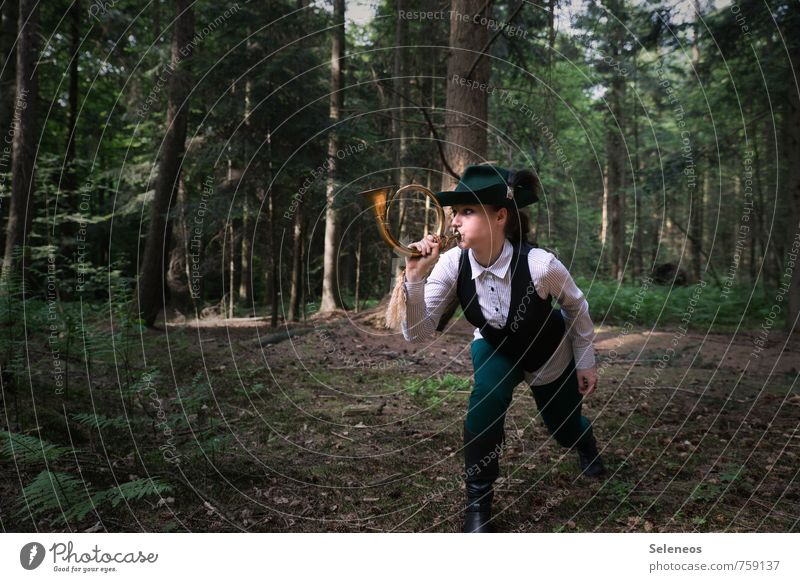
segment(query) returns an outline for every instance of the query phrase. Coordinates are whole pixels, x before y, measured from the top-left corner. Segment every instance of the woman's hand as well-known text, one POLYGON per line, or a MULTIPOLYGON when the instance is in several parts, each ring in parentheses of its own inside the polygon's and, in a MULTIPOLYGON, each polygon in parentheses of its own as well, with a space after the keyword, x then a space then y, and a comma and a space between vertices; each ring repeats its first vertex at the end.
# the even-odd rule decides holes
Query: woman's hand
POLYGON ((579 389, 579 392, 584 396, 588 396, 595 390, 597 383, 597 376, 596 367, 582 370, 576 370, 579 389))
POLYGON ((406 257, 406 263, 405 276, 407 281, 412 282, 420 281, 424 279, 438 260, 440 249, 440 243, 436 241, 435 237, 429 234, 418 242, 408 244, 409 248, 415 248, 421 252, 423 256, 415 257, 406 257))

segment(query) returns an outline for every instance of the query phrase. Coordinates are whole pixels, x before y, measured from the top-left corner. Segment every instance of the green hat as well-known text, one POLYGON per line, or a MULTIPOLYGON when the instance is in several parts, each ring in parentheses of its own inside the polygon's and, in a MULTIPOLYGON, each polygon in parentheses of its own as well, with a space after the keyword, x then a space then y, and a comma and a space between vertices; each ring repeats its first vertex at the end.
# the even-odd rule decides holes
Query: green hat
POLYGON ((537 202, 539 198, 535 192, 521 185, 511 187, 508 182, 511 174, 509 170, 498 166, 486 165, 472 165, 467 167, 455 190, 435 193, 436 198, 442 206, 451 206, 457 204, 470 204, 479 203, 485 205, 497 205, 510 208, 521 207, 537 202))

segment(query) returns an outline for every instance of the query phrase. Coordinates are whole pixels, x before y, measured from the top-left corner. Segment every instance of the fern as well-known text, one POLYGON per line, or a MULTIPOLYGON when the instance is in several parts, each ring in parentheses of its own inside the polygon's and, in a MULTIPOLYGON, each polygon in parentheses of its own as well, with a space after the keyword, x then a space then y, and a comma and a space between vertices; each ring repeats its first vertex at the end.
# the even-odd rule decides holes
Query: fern
POLYGON ((160 495, 174 491, 172 486, 161 480, 153 478, 145 478, 132 481, 97 492, 92 493, 88 485, 76 478, 63 473, 51 472, 44 470, 24 488, 19 504, 22 506, 17 515, 29 514, 36 519, 47 516, 57 510, 61 513, 56 519, 56 523, 64 523, 73 520, 81 521, 92 511, 108 502, 114 508, 124 501, 132 502, 140 500, 149 495, 160 495))
POLYGON ((204 372, 200 371, 192 379, 190 386, 182 389, 178 388, 178 402, 184 410, 190 413, 198 410, 208 401, 209 389, 210 387, 206 381, 204 372))
POLYGON ((76 503, 82 494, 86 498, 86 493, 83 482, 78 479, 67 474, 44 470, 38 474, 36 478, 23 489, 20 501, 21 508, 17 514, 19 516, 29 513, 32 517, 37 518, 47 515, 56 510, 60 510, 62 514, 61 521, 65 518, 64 511, 89 504, 86 514, 92 508, 88 499, 82 503, 76 503))
POLYGON ((82 425, 91 427, 95 429, 105 429, 110 427, 115 428, 125 428, 132 423, 132 419, 128 419, 122 416, 118 416, 113 418, 99 414, 83 413, 71 414, 71 418, 82 425))
POLYGON ((70 447, 61 447, 32 436, 15 433, 11 433, 4 431, 0 431, 0 441, 3 445, 0 449, 0 456, 14 460, 18 463, 23 464, 30 464, 42 462, 51 462, 72 451, 70 447))
POLYGON ((130 384, 128 388, 121 390, 122 394, 126 396, 133 396, 142 391, 147 390, 151 387, 156 385, 160 376, 160 371, 154 368, 142 373, 138 380, 130 384))
POLYGON ((117 352, 115 343, 113 340, 113 336, 110 332, 86 327, 84 331, 83 336, 83 347, 86 357, 95 361, 103 362, 105 361, 112 362, 114 356, 117 352))
POLYGON ((98 503, 106 501, 110 502, 114 508, 123 500, 130 501, 140 500, 146 496, 151 495, 160 495, 172 492, 173 488, 168 483, 155 478, 144 478, 121 484, 119 487, 114 487, 100 492, 93 497, 98 503))
POLYGON ((234 438, 230 433, 226 433, 222 434, 210 435, 206 440, 196 440, 197 447, 206 454, 214 454, 226 448, 234 438))
POLYGON ((114 508, 124 500, 130 502, 139 500, 148 495, 159 495, 172 492, 172 488, 168 483, 152 478, 143 478, 121 484, 92 494, 90 499, 82 503, 77 503, 64 512, 64 520, 74 519, 82 521, 90 511, 109 502, 114 508))

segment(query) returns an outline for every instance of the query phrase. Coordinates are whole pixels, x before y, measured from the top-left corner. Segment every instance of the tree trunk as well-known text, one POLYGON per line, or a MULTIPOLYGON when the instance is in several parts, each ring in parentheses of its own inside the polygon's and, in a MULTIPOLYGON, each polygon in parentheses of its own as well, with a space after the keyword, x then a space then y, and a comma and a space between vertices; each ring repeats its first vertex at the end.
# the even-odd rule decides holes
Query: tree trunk
POLYGON ((173 37, 168 85, 167 130, 163 141, 155 190, 150 210, 150 217, 137 292, 138 310, 145 325, 152 327, 164 304, 165 250, 169 247, 167 219, 177 185, 184 151, 188 110, 187 98, 190 90, 191 80, 188 64, 192 51, 191 41, 194 33, 194 22, 191 0, 176 0, 177 15, 173 37))
POLYGON ((153 26, 154 34, 154 38, 153 43, 154 47, 159 45, 161 40, 161 0, 155 0, 152 5, 153 26))
MULTIPOLYGON (((300 289, 300 304, 302 311, 302 319, 305 323, 307 319, 307 298, 306 291, 307 287, 305 283, 307 274, 307 264, 305 261, 301 261, 300 272, 300 278, 301 282, 300 289)), ((310 246, 310 240, 303 234, 300 241, 300 256, 303 257, 306 255, 306 248, 310 246)))
POLYGON ((280 287, 278 273, 278 261, 276 257, 277 239, 276 233, 277 225, 277 221, 275 215, 275 203, 274 190, 271 186, 267 191, 268 213, 270 240, 270 247, 273 251, 270 254, 269 270, 272 283, 270 297, 271 312, 270 323, 271 327, 276 327, 278 318, 279 307, 280 287))
POLYGON ((292 260, 291 281, 289 311, 288 316, 289 320, 295 322, 299 320, 302 290, 302 263, 303 219, 303 201, 300 197, 294 216, 292 243, 292 260))
POLYGON ((251 297, 250 291, 252 286, 251 273, 252 247, 252 224, 250 218, 249 197, 246 188, 239 191, 242 198, 242 212, 241 233, 240 256, 240 279, 238 292, 239 300, 248 309, 252 308, 251 297))
MULTIPOLYGON (((0 7, 0 58, 4 64, 0 69, 0 137, 0 180, 0 190, 5 191, 7 187, 6 177, 2 175, 10 172, 12 160, 12 145, 5 142, 12 139, 11 130, 14 114, 14 107, 16 91, 15 82, 17 52, 16 47, 18 8, 18 2, 4 2, 0 7)), ((6 212, 6 203, 0 207, 0 216, 4 217, 6 212)))
POLYGON ((277 325, 278 311, 278 302, 280 286, 278 278, 277 259, 275 250, 277 246, 277 222, 275 214, 275 206, 273 185, 272 144, 271 130, 268 128, 266 136, 267 170, 266 183, 270 185, 264 194, 265 198, 263 202, 267 209, 268 241, 268 247, 271 251, 268 257, 268 263, 265 269, 265 295, 266 301, 270 307, 270 323, 273 328, 277 325))
POLYGON ((337 242, 337 212, 334 205, 335 199, 336 155, 339 148, 338 129, 335 125, 339 121, 343 104, 343 75, 345 38, 344 19, 344 0, 334 0, 334 25, 331 56, 331 64, 330 131, 328 143, 328 156, 329 168, 326 189, 325 233, 322 294, 319 313, 333 312, 340 308, 341 303, 336 292, 336 273, 337 267, 335 257, 337 242))
POLYGON ((633 191, 634 201, 634 212, 633 221, 635 225, 632 235, 633 261, 633 282, 641 281, 644 269, 643 264, 644 228, 641 179, 644 169, 643 157, 639 154, 641 149, 638 126, 638 97, 637 56, 638 52, 635 48, 632 55, 632 78, 634 98, 632 100, 633 106, 631 112, 631 119, 634 142, 634 173, 630 183, 641 185, 633 191))
MULTIPOLYGON (((253 308, 251 295, 252 283, 251 275, 252 253, 252 223, 250 215, 250 206, 249 185, 242 181, 239 191, 242 197, 241 245, 240 266, 239 300, 249 309, 253 308)), ((252 132, 252 125, 250 120, 251 110, 252 80, 248 78, 245 82, 245 94, 244 125, 248 135, 252 132)), ((245 150, 245 166, 250 162, 247 150, 245 150)), ((248 50, 255 50, 252 42, 248 40, 248 50)), ((248 27, 248 37, 251 31, 248 27)))
MULTIPOLYGON (((690 221, 688 225, 688 235, 691 252, 691 265, 693 280, 697 282, 702 278, 701 270, 703 247, 703 202, 702 198, 704 189, 698 190, 697 183, 704 184, 706 179, 711 179, 705 173, 701 174, 703 170, 699 156, 696 161, 698 170, 695 175, 700 179, 695 182, 695 188, 689 188, 689 195, 690 221)), ((698 0, 694 0, 694 7, 696 11, 696 18, 693 25, 692 60, 692 71, 700 71, 700 52, 699 37, 701 8, 698 0)))
POLYGON ((360 312, 360 307, 359 303, 360 299, 360 287, 362 264, 362 247, 363 235, 362 222, 360 221, 357 229, 358 235, 357 246, 355 254, 355 278, 354 301, 354 308, 356 312, 360 312))
POLYGON ((78 111, 78 102, 79 80, 78 69, 81 39, 80 35, 81 13, 82 9, 80 1, 76 1, 72 6, 69 13, 71 42, 70 53, 68 101, 66 142, 61 189, 67 192, 74 192, 77 188, 76 175, 74 166, 75 154, 76 123, 78 111))
POLYGON ((36 66, 38 59, 38 2, 34 0, 20 0, 18 22, 16 85, 16 97, 12 119, 14 129, 12 159, 12 184, 3 267, 4 276, 13 269, 20 267, 24 261, 16 264, 14 260, 16 250, 25 247, 32 223, 33 211, 31 204, 34 187, 34 168, 36 141, 36 103, 38 91, 38 71, 36 66))
POLYGON ((171 230, 173 245, 170 254, 167 276, 167 282, 171 304, 183 315, 188 316, 193 310, 193 304, 189 284, 191 279, 189 263, 189 233, 186 216, 187 198, 184 177, 180 176, 175 204, 176 214, 171 230))
MULTIPOLYGON (((460 84, 460 79, 466 78, 479 84, 488 82, 490 71, 490 61, 487 56, 479 54, 488 42, 488 27, 454 16, 466 14, 473 15, 478 19, 489 16, 486 0, 452 0, 447 77, 447 93, 445 121, 446 125, 444 151, 447 162, 451 169, 460 176, 468 165, 486 161, 487 147, 487 91, 472 90, 460 84)), ((445 171, 442 180, 442 190, 452 190, 458 182, 445 171)))
POLYGON ((404 150, 403 116, 403 108, 406 102, 401 98, 404 94, 405 80, 404 46, 406 41, 408 19, 399 17, 400 12, 405 10, 405 0, 397 0, 397 8, 398 14, 395 27, 395 44, 393 66, 392 114, 391 121, 393 144, 393 150, 395 183, 402 186, 405 182, 405 174, 402 167, 404 150))
POLYGON ((758 245, 758 249, 757 256, 760 257, 758 268, 762 274, 762 281, 766 276, 766 272, 769 262, 766 260, 767 256, 767 246, 763 236, 765 231, 764 225, 765 221, 764 212, 765 211, 764 202, 763 187, 761 179, 761 167, 759 141, 759 133, 758 129, 760 124, 757 123, 754 130, 753 147, 753 171, 755 190, 755 200, 754 207, 755 223, 753 236, 754 240, 753 246, 758 245))
POLYGON ((604 169, 603 182, 603 199, 601 217, 600 244, 602 248, 607 248, 608 241, 609 221, 609 193, 608 182, 608 162, 607 162, 604 169))
MULTIPOLYGON (((12 143, 6 143, 6 139, 13 141, 11 134, 11 125, 13 121, 15 96, 16 90, 15 84, 16 62, 16 49, 18 2, 3 2, 0 6, 0 58, 4 64, 0 69, 0 137, 0 181, 0 192, 6 193, 10 186, 9 179, 6 174, 10 172, 12 161, 12 143)), ((0 227, 4 226, 8 209, 8 204, 0 204, 0 227)), ((0 263, 0 271, 3 269, 0 263)))
POLYGON ((228 285, 228 292, 227 297, 228 301, 227 310, 227 318, 234 318, 235 303, 235 294, 234 290, 235 282, 235 266, 236 262, 235 239, 234 221, 232 219, 228 221, 229 253, 229 263, 228 274, 229 278, 228 285))
POLYGON ((544 117, 553 128, 556 115, 554 105, 554 101, 556 92, 550 89, 554 87, 553 76, 553 67, 556 36, 555 21, 555 14, 558 0, 550 0, 547 12, 547 37, 548 41, 547 50, 547 85, 540 88, 543 90, 544 106, 544 117))
MULTIPOLYGON (((707 271, 711 268, 703 241, 707 231, 706 226, 706 209, 710 204, 711 190, 713 175, 710 163, 705 169, 702 175, 702 191, 700 197, 700 207, 698 210, 698 220, 700 225, 698 235, 700 243, 699 253, 706 257, 706 261, 707 271)), ((704 276, 700 265, 698 266, 696 276, 700 279, 704 276)))
MULTIPOLYGON (((608 100, 610 109, 607 120, 607 152, 608 168, 607 179, 608 219, 610 224, 612 277, 621 282, 624 275, 625 226, 624 217, 624 167, 626 156, 623 140, 624 126, 624 114, 623 105, 625 98, 625 78, 612 69, 608 100)), ((611 55, 615 62, 621 62, 621 47, 625 37, 625 30, 619 22, 615 21, 611 26, 612 40, 610 44, 611 55)), ((617 18, 623 20, 623 0, 608 0, 607 7, 617 18)))
MULTIPOLYGON (((798 256, 789 257, 788 252, 797 252, 800 241, 800 167, 797 162, 800 158, 800 95, 798 95, 796 83, 788 83, 787 108, 785 127, 784 167, 788 167, 786 198, 789 206, 788 211, 789 219, 787 224, 784 247, 788 254, 781 259, 780 286, 788 286, 788 299, 787 312, 784 322, 784 330, 789 333, 799 333, 798 318, 800 311, 800 261, 798 256), (789 259, 794 261, 794 266, 790 272, 788 263, 789 259)), ((796 40, 792 45, 793 49, 790 54, 793 71, 793 79, 797 79, 800 74, 800 52, 796 40)))
POLYGON ((698 163, 697 184, 701 188, 689 188, 689 198, 690 218, 688 235, 691 251, 691 268, 694 281, 699 281, 702 276, 701 269, 702 265, 703 213, 703 194, 705 181, 709 179, 703 171, 702 173, 703 168, 698 163))
MULTIPOLYGON (((400 17, 401 11, 405 11, 405 0, 397 0, 396 8, 398 12, 395 28, 395 44, 393 68, 392 123, 393 153, 395 184, 401 186, 406 184, 406 178, 403 166, 405 150, 405 129, 403 123, 403 108, 406 102, 401 98, 405 93, 405 66, 404 57, 407 31, 408 19, 400 17)), ((400 219, 398 226, 398 234, 400 242, 408 242, 407 229, 405 217, 405 199, 398 199, 398 208, 400 219)), ((404 269, 404 262, 396 261, 395 277, 404 269)), ((356 311, 358 311, 357 300, 356 302, 356 311)))

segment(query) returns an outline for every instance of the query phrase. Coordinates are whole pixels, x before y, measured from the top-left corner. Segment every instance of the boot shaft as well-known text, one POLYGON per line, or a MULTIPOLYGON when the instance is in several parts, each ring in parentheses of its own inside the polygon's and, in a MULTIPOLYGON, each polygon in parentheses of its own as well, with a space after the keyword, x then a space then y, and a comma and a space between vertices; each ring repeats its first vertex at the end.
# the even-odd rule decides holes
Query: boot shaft
POLYGON ((466 483, 487 482, 492 483, 499 475, 499 459, 502 452, 504 432, 496 429, 479 434, 473 433, 464 424, 464 464, 465 479, 466 483))

